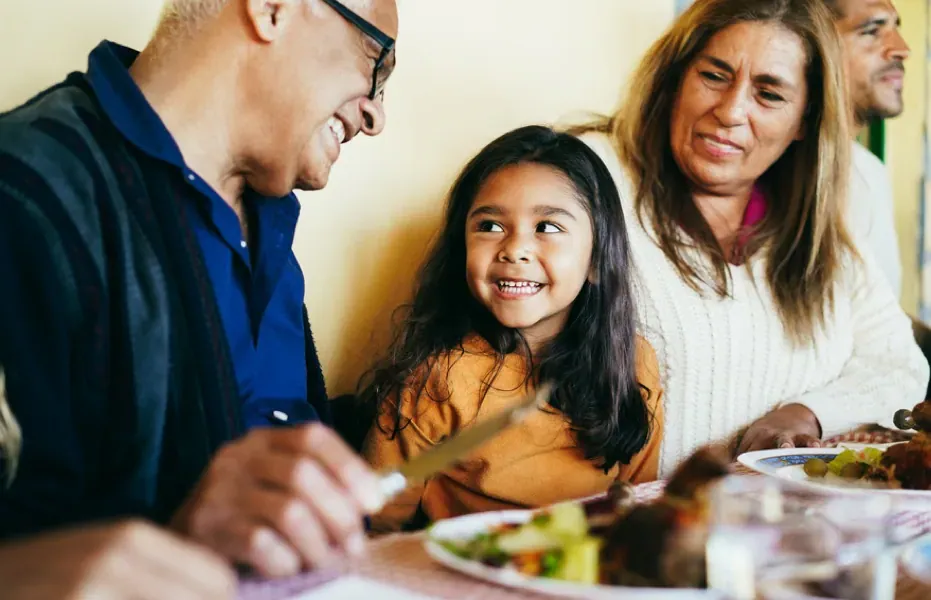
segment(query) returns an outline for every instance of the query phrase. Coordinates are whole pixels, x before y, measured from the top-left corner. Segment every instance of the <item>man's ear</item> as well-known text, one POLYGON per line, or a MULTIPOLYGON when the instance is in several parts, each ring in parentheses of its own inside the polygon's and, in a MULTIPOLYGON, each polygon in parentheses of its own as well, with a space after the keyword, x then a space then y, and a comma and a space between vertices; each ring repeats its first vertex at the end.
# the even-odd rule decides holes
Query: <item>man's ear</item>
POLYGON ((283 31, 298 14, 302 0, 246 0, 246 6, 247 16, 257 37, 262 41, 271 42, 281 36, 283 31))

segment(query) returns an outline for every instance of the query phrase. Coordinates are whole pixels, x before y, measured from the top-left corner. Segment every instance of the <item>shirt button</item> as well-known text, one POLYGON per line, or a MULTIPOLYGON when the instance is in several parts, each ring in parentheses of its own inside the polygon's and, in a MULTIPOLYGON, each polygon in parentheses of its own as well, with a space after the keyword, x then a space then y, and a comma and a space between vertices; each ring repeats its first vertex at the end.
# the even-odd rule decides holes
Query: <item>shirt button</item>
POLYGON ((243 239, 240 243, 240 244, 242 248, 246 248, 247 246, 247 242, 244 240, 243 239))
POLYGON ((195 181, 196 178, 194 174, 188 174, 187 178, 188 178, 189 181, 195 181))

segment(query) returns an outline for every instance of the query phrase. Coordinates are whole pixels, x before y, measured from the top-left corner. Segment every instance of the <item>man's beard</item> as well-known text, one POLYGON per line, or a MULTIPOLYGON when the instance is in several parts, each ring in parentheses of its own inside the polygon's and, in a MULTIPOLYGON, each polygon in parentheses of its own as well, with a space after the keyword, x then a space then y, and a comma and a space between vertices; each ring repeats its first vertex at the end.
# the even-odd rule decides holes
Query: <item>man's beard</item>
POLYGON ((872 92, 879 83, 879 80, 886 75, 892 73, 904 73, 904 64, 900 61, 893 61, 871 76, 870 81, 870 92, 868 95, 868 103, 864 105, 858 105, 854 107, 856 123, 865 124, 875 119, 883 119, 897 117, 902 111, 901 104, 899 108, 890 108, 883 106, 875 100, 875 96, 872 92))
POLYGON ((855 108, 855 119, 858 124, 864 125, 876 119, 884 119, 897 117, 901 112, 901 110, 890 110, 874 104, 866 106, 859 106, 855 108))

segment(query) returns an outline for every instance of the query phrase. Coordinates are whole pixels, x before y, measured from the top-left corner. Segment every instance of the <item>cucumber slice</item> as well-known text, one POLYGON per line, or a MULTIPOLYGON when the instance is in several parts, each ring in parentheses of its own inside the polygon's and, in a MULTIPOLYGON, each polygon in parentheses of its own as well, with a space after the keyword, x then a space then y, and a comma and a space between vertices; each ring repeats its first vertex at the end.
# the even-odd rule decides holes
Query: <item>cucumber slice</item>
POLYGON ((599 561, 601 546, 601 540, 593 537, 587 537, 566 543, 563 549, 562 563, 559 570, 555 573, 554 577, 561 580, 593 585, 599 583, 599 561))

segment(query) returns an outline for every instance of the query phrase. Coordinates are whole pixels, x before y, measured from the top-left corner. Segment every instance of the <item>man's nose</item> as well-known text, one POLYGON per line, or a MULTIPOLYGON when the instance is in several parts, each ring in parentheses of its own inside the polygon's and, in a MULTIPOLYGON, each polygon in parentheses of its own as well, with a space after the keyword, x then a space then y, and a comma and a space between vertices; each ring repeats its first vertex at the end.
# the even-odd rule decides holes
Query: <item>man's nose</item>
POLYGON ((905 61, 910 55, 910 48, 898 29, 895 29, 888 37, 888 45, 886 51, 887 59, 892 60, 905 61))

